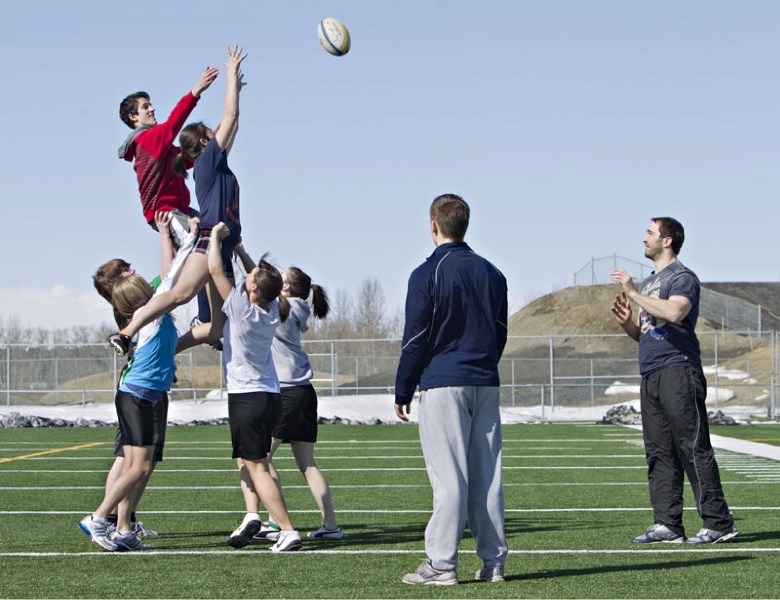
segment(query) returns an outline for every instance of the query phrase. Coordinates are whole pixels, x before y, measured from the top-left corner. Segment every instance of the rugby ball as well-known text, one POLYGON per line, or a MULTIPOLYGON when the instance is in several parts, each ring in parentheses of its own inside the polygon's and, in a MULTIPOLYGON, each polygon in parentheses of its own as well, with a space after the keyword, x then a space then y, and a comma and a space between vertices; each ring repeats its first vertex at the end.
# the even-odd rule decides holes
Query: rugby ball
POLYGON ((337 56, 341 56, 347 53, 350 49, 351 41, 349 32, 343 23, 336 18, 326 17, 320 21, 317 31, 318 39, 325 50, 332 55, 337 56))

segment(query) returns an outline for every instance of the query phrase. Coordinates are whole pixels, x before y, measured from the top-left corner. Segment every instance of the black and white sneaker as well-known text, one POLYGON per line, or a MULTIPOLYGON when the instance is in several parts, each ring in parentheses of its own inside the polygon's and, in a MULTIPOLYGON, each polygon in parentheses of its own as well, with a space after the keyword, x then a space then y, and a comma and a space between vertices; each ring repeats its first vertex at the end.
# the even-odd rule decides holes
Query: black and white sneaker
POLYGON ((117 332, 108 336, 107 341, 110 347, 115 351, 118 356, 124 356, 129 353, 131 345, 131 338, 118 332, 117 332))
POLYGON ((297 551, 302 547, 302 542, 298 531, 292 530, 288 531, 280 531, 276 543, 269 550, 274 553, 297 551))
POLYGON ((235 548, 242 548, 249 544, 255 535, 262 528, 262 523, 257 513, 247 513, 242 522, 237 529, 230 534, 227 541, 229 545, 235 548))

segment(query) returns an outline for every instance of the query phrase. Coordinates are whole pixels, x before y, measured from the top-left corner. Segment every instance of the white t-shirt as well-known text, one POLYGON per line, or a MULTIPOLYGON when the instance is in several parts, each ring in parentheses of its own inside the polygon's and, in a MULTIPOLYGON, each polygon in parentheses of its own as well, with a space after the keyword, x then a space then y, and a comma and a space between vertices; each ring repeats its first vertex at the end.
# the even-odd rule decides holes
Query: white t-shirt
POLYGON ((274 300, 266 311, 250 302, 244 283, 244 278, 239 277, 236 282, 236 286, 225 301, 222 309, 227 318, 223 333, 223 361, 226 377, 227 389, 229 393, 266 392, 279 393, 281 389, 272 358, 271 346, 275 331, 280 322, 278 306, 278 301, 274 300))

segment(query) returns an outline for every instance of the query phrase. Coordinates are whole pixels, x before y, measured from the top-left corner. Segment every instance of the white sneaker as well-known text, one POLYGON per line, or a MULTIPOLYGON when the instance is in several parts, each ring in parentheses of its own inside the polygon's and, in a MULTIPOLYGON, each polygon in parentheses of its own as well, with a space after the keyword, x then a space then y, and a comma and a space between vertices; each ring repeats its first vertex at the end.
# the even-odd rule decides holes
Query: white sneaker
POLYGON ((228 538, 228 544, 235 548, 240 548, 248 545, 255 535, 262 527, 262 523, 257 513, 247 513, 238 528, 232 532, 228 538))
POLYGON ((276 541, 280 530, 277 524, 272 521, 262 522, 261 527, 253 537, 254 540, 265 540, 276 541))
POLYGON ((290 530, 292 531, 280 531, 276 542, 270 549, 271 552, 290 552, 299 550, 302 546, 302 542, 298 531, 290 530))
POLYGON ((85 535, 91 538, 91 541, 108 551, 117 551, 119 547, 110 539, 109 525, 108 521, 103 520, 97 521, 92 514, 88 515, 79 522, 79 527, 85 535))

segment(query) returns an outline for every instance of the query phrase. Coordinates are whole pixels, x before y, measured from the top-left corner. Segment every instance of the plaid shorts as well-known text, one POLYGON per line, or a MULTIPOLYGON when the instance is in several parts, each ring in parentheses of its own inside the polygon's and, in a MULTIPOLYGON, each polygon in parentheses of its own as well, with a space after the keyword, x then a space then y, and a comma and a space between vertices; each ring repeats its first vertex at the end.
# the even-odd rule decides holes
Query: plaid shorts
POLYGON ((212 228, 200 228, 198 233, 198 237, 193 248, 193 252, 204 254, 208 254, 208 250, 210 245, 210 239, 212 228))

